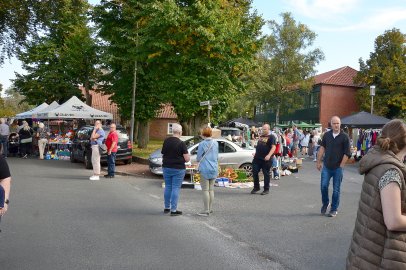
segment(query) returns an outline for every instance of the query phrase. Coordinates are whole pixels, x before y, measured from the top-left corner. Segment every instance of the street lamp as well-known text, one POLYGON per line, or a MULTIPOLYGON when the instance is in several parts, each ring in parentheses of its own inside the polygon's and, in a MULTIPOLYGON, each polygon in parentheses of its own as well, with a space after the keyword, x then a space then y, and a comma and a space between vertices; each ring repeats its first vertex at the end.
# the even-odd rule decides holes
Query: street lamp
POLYGON ((375 93, 375 85, 371 85, 370 88, 371 104, 371 114, 373 114, 373 105, 375 93))

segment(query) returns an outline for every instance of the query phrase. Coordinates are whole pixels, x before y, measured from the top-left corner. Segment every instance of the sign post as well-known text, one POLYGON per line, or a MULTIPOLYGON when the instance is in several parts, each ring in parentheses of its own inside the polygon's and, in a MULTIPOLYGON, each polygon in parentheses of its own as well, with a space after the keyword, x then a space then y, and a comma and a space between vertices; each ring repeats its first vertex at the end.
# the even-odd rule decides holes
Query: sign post
POLYGON ((218 104, 218 101, 216 100, 207 100, 209 101, 204 101, 200 102, 200 106, 207 106, 208 112, 208 125, 211 126, 210 118, 210 114, 212 109, 212 105, 214 105, 218 104))

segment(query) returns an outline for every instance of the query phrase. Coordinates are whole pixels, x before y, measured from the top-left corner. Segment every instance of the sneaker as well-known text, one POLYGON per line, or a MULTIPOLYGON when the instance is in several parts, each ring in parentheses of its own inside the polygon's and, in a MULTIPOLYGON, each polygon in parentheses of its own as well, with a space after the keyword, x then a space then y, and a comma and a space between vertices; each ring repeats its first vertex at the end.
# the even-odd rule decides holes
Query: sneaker
POLYGON ((279 180, 280 177, 279 176, 275 176, 274 179, 275 180, 279 180))
POLYGON ((269 190, 264 190, 261 194, 261 195, 265 195, 269 194, 269 190))
POLYGON ((99 176, 98 175, 94 175, 90 177, 89 180, 95 181, 100 180, 99 176))
POLYGON ((26 159, 27 159, 28 155, 26 154, 21 158, 26 159))
POLYGON ((251 192, 251 194, 255 194, 259 191, 261 190, 259 189, 254 188, 251 192))
POLYGON ((208 217, 210 214, 210 212, 201 212, 196 214, 199 216, 208 217))
POLYGON ((329 204, 327 205, 323 205, 321 209, 321 215, 325 215, 328 207, 331 205, 329 204))
POLYGON ((182 211, 177 211, 179 210, 175 211, 171 211, 170 215, 173 216, 177 216, 182 215, 182 211))
POLYGON ((166 214, 170 213, 170 209, 165 208, 163 212, 165 214, 166 214))
POLYGON ((336 211, 330 211, 328 215, 328 217, 336 217, 338 212, 336 211))

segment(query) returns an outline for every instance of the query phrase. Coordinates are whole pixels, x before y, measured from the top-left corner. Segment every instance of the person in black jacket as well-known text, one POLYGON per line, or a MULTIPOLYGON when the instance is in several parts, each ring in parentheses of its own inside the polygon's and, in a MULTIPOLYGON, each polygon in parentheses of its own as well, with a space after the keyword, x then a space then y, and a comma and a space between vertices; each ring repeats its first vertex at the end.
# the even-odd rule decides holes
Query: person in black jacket
POLYGON ((331 119, 331 125, 332 129, 324 134, 322 140, 320 148, 317 155, 317 168, 321 173, 321 189, 322 201, 321 214, 325 216, 329 203, 328 189, 329 187, 330 179, 333 178, 333 189, 331 209, 328 215, 330 217, 334 217, 337 215, 340 198, 340 189, 343 176, 343 169, 347 161, 351 157, 349 136, 340 129, 341 121, 338 116, 333 116, 331 119))
POLYGON ((0 154, 0 217, 4 215, 7 211, 8 210, 9 198, 11 182, 11 177, 8 165, 6 159, 4 159, 0 154))
POLYGON ((32 144, 32 138, 34 133, 33 131, 26 121, 23 121, 23 126, 20 130, 19 132, 20 142, 20 153, 22 158, 27 158, 28 155, 31 154, 32 144))

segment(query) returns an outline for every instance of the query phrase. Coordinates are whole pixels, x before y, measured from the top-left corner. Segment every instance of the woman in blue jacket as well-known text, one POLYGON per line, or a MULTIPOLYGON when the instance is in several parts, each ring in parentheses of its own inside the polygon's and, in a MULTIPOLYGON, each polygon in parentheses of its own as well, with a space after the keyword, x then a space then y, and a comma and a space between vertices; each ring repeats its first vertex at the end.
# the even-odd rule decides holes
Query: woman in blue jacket
POLYGON ((203 193, 204 211, 197 214, 203 216, 209 216, 213 212, 212 208, 212 204, 214 199, 214 184, 215 180, 218 175, 218 145, 217 141, 212 139, 212 129, 209 127, 205 127, 202 132, 202 136, 206 139, 199 144, 197 156, 197 160, 199 163, 198 169, 200 173, 201 177, 200 181, 203 193))

